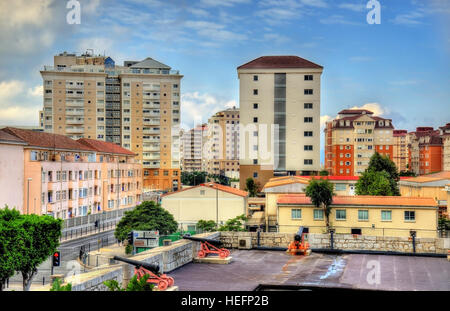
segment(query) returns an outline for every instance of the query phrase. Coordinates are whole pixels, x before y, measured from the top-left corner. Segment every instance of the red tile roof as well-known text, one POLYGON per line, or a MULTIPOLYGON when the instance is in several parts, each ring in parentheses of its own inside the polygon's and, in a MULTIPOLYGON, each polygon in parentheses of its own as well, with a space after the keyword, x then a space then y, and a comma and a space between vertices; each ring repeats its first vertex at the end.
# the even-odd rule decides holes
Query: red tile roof
POLYGON ((101 141, 97 140, 82 138, 83 139, 78 139, 77 142, 91 148, 97 152, 101 152, 115 154, 136 155, 136 154, 129 150, 110 142, 101 141))
POLYGON ((2 130, 8 133, 17 137, 28 143, 29 146, 45 148, 56 149, 72 150, 89 151, 93 151, 93 149, 89 147, 79 143, 75 140, 63 135, 41 132, 10 127, 7 127, 2 130))
POLYGON ((21 139, 20 138, 13 135, 7 132, 2 129, 0 131, 0 141, 9 142, 16 144, 26 144, 26 142, 21 139))
POLYGON ((319 65, 297 56, 262 56, 238 67, 237 69, 267 69, 290 68, 317 68, 322 69, 323 67, 319 65))
POLYGON ((345 109, 341 111, 337 114, 368 114, 372 115, 373 113, 374 112, 364 109, 345 109))
MULTIPOLYGON (((403 206, 432 207, 437 207, 437 202, 433 198, 415 197, 389 196, 334 196, 332 205, 357 205, 380 206, 403 206)), ((277 200, 277 204, 307 205, 311 205, 311 199, 304 194, 285 194, 279 196, 277 200)))
POLYGON ((207 182, 209 183, 206 183, 191 187, 182 189, 177 191, 171 192, 161 195, 161 197, 169 196, 170 195, 185 191, 196 188, 203 187, 208 187, 213 189, 217 189, 220 191, 222 191, 236 195, 244 197, 248 196, 248 192, 235 188, 211 182, 207 182))

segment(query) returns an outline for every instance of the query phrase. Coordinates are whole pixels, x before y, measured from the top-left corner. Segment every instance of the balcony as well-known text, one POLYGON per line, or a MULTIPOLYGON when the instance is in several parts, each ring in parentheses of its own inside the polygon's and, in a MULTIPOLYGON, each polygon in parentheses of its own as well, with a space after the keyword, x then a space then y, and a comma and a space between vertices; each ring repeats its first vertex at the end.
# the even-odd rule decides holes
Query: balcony
POLYGON ((158 153, 153 153, 155 154, 147 155, 143 156, 143 159, 146 160, 160 160, 160 154, 158 153))
POLYGON ((84 127, 78 127, 76 128, 66 128, 66 133, 71 134, 80 134, 84 133, 84 127))
POLYGON ((77 119, 66 119, 65 124, 72 125, 80 125, 84 124, 84 119, 79 120, 77 119))
POLYGON ((155 145, 150 145, 148 146, 144 145, 143 147, 143 151, 145 152, 160 151, 160 145, 158 144, 153 144, 155 145))
POLYGON ((160 130, 159 128, 157 129, 143 130, 143 133, 146 134, 160 134, 160 130))
POLYGON ((84 116, 84 110, 79 110, 67 111, 66 109, 66 115, 73 116, 84 116))
POLYGON ((147 120, 149 121, 144 120, 143 123, 145 125, 160 125, 160 120, 158 119, 156 120, 147 120))
POLYGON ((69 107, 84 107, 84 101, 78 101, 80 102, 74 101, 66 101, 66 106, 69 107))

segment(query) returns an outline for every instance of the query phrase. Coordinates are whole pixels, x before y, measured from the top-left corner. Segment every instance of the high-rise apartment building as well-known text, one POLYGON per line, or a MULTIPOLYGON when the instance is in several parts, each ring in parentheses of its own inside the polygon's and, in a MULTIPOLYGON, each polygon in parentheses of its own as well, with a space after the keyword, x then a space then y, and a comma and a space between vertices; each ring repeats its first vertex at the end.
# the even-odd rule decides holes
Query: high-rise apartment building
POLYGON ((263 56, 238 67, 237 70, 240 83, 240 122, 241 126, 240 137, 240 187, 244 190, 247 177, 253 178, 262 185, 275 176, 292 175, 308 175, 320 170, 320 84, 323 67, 297 56, 263 56))
POLYGON ((399 172, 408 170, 408 144, 407 137, 408 139, 407 130, 393 130, 393 143, 394 141, 393 148, 393 160, 399 172))
POLYGON ((0 130, 0 164, 9 166, 4 183, 0 189, 0 197, 4 198, 11 208, 16 208, 23 214, 51 215, 55 217, 64 219, 98 213, 115 209, 131 207, 141 203, 143 172, 142 164, 136 161, 136 154, 113 143, 85 138, 74 140, 66 136, 16 128, 8 127, 0 130), (11 183, 11 187, 6 185, 6 179, 11 183))
POLYGON ((442 152, 443 156, 442 170, 446 171, 450 171, 450 123, 448 123, 444 126, 439 128, 441 137, 442 138, 443 148, 442 152))
POLYGON ((207 129, 207 125, 203 124, 187 131, 183 131, 180 135, 181 139, 180 151, 181 155, 181 167, 182 171, 192 172, 195 171, 204 171, 203 162, 203 149, 206 139, 205 134, 207 129))
POLYGON ((394 150, 393 127, 392 120, 383 118, 377 116, 373 116, 373 112, 363 109, 347 109, 339 112, 337 118, 326 123, 325 131, 325 169, 329 171, 331 175, 340 176, 356 176, 361 174, 368 166, 371 157, 375 151, 392 159, 393 159, 394 150))
POLYGON ((166 65, 150 58, 140 61, 125 61, 123 66, 117 66, 111 57, 97 56, 87 53, 81 55, 69 54, 65 52, 54 57, 54 66, 45 66, 41 73, 43 79, 44 91, 43 127, 46 132, 66 135, 74 139, 84 138, 102 140, 115 143, 136 153, 144 166, 144 189, 173 190, 178 189, 180 181, 179 129, 180 117, 180 83, 183 76, 166 65))
POLYGON ((439 130, 434 130, 433 127, 417 127, 416 131, 408 133, 409 138, 409 142, 408 146, 409 150, 409 169, 418 175, 422 175, 442 171, 442 140, 439 130))
POLYGON ((239 109, 234 107, 215 113, 208 121, 206 140, 204 150, 204 163, 206 171, 210 174, 219 175, 223 175, 232 178, 239 178, 239 138, 240 114, 239 109))

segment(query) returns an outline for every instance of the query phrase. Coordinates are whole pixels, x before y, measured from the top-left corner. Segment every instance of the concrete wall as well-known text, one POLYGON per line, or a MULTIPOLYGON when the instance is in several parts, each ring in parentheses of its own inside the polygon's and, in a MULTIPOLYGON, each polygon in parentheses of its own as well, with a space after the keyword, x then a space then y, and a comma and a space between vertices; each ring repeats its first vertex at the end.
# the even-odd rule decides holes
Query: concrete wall
MULTIPOLYGON (((23 164, 24 160, 23 145, 12 145, 0 144, 0 208, 4 208, 5 204, 11 209, 14 208, 23 213, 24 201, 24 193, 27 194, 26 187, 24 192, 24 169, 23 164)), ((33 206, 35 200, 30 200, 30 205, 33 206)), ((40 204, 39 200, 36 204, 40 204)))
MULTIPOLYGON (((385 251, 412 252, 412 242, 406 237, 388 237, 364 236, 358 235, 354 236, 350 234, 334 234, 334 248, 346 250, 362 250, 385 251)), ((450 246, 450 238, 416 238, 416 252, 421 253, 439 253, 446 254, 450 246)), ((269 247, 287 247, 290 242, 294 240, 295 233, 260 233, 260 246, 269 247)), ((220 232, 220 240, 225 243, 225 247, 237 248, 239 238, 246 237, 252 237, 252 247, 257 247, 257 232, 220 232)), ((330 234, 321 234, 311 233, 306 236, 311 248, 330 248, 330 234)))
POLYGON ((209 187, 195 187, 190 189, 162 197, 161 206, 173 215, 176 221, 186 230, 188 225, 194 225, 200 220, 211 220, 216 221, 216 214, 218 208, 218 221, 224 223, 230 219, 246 213, 246 198, 223 191, 218 191, 209 187))

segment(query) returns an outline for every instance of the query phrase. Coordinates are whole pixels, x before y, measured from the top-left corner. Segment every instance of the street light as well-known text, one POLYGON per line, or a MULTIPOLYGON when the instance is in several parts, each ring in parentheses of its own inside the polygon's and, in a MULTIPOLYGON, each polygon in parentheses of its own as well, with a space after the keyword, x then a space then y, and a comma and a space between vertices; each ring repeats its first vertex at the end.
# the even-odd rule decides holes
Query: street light
POLYGON ((31 180, 32 182, 32 178, 28 178, 27 181, 27 214, 29 214, 29 184, 31 180))

